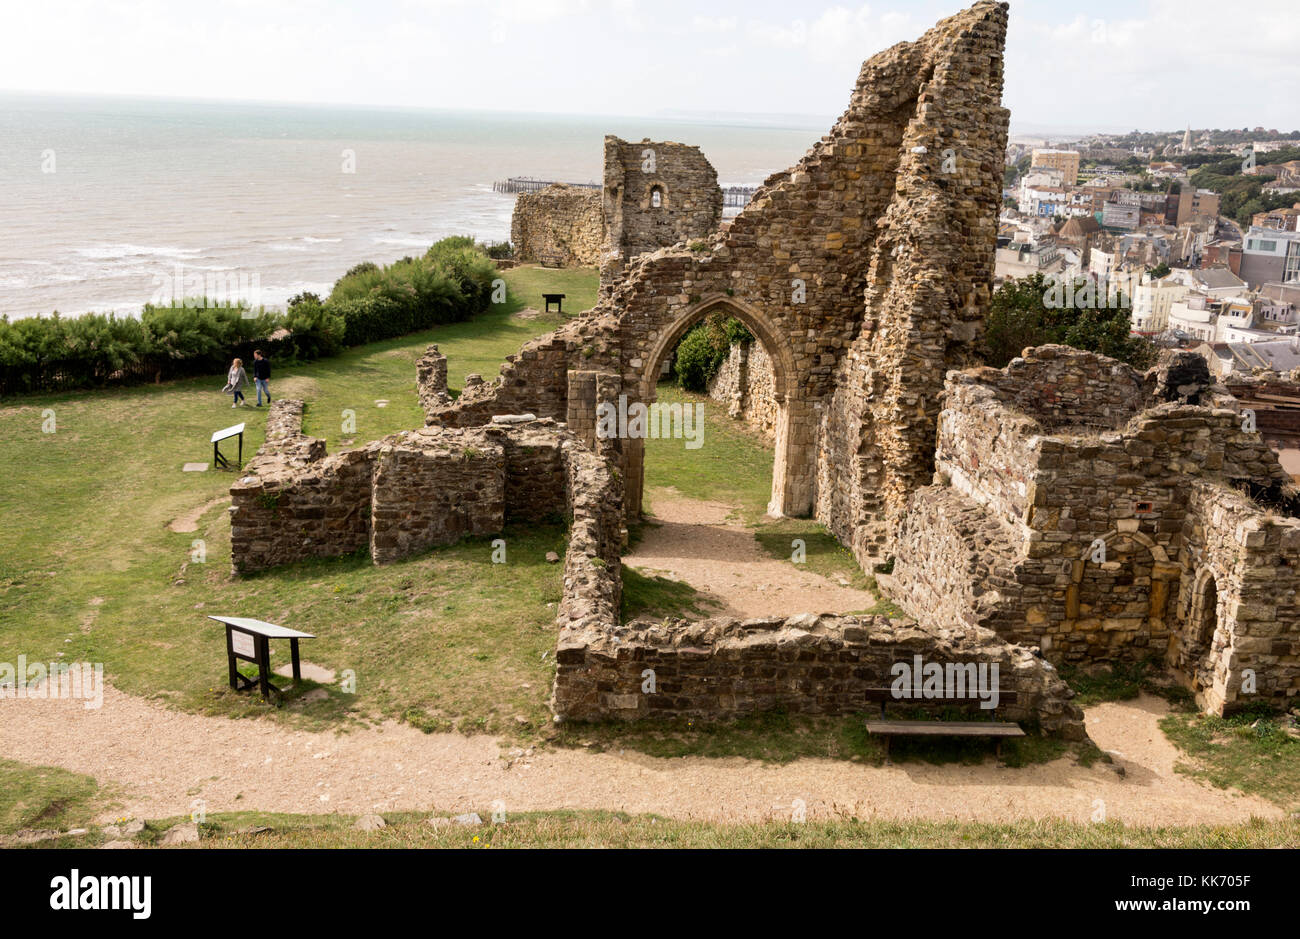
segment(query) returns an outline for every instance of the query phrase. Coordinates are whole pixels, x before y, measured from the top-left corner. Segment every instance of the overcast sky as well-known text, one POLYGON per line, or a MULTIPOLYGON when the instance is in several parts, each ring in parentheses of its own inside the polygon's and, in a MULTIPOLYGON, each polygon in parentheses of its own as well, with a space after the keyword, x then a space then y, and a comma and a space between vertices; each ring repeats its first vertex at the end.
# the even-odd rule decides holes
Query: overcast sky
MULTIPOLYGON (((868 4, 814 0, 750 0, 712 3, 677 0, 368 0, 352 3, 300 0, 25 0, 7 5, 0 34, 0 89, 378 105, 637 115, 690 112, 835 115, 842 111, 862 60, 898 41, 912 38, 962 6, 964 0, 885 0, 868 4)), ((1178 126, 1300 128, 1300 4, 1295 0, 1018 0, 1012 3, 1005 99, 1017 128, 1170 129, 1178 126)))

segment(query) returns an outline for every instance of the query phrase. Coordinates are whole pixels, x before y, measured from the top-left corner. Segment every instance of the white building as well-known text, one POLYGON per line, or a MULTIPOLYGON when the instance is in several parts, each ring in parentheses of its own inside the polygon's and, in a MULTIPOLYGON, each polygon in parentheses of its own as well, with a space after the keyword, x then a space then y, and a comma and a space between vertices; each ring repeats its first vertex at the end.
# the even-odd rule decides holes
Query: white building
POLYGON ((1131 301, 1132 307, 1132 331, 1141 333, 1154 334, 1163 332, 1168 329, 1172 303, 1185 299, 1189 288, 1171 275, 1158 279, 1153 279, 1147 274, 1143 274, 1140 281, 1133 289, 1131 301))

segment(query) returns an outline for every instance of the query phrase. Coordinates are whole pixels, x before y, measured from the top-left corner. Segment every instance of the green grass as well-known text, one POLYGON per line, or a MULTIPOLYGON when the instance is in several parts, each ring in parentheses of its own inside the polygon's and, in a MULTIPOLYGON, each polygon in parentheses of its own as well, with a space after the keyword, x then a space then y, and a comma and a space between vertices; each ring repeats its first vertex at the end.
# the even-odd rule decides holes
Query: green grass
POLYGON ((591 268, 552 269, 534 265, 515 267, 505 273, 512 297, 517 297, 523 305, 540 311, 545 309, 542 293, 564 293, 563 308, 566 315, 573 316, 591 309, 596 303, 599 285, 597 272, 591 268))
POLYGON ((35 767, 0 758, 0 836, 25 829, 65 830, 76 827, 86 827, 102 803, 95 780, 90 777, 51 767, 35 767))
MULTIPOLYGON (((561 588, 559 567, 544 563, 546 550, 564 551, 564 532, 558 525, 506 532, 509 564, 492 565, 487 541, 472 541, 378 569, 364 555, 296 564, 242 580, 229 574, 229 522, 221 504, 235 475, 227 472, 181 473, 183 462, 211 460, 209 433, 237 421, 246 421, 245 459, 262 443, 266 409, 232 411, 216 377, 98 392, 26 397, 0 405, 0 437, 6 442, 5 485, 0 490, 0 616, 1 660, 102 661, 108 681, 131 694, 160 697, 187 710, 233 716, 273 714, 277 719, 330 727, 343 718, 403 717, 428 729, 500 730, 545 723, 553 665, 541 655, 555 646, 552 623, 561 588), (332 669, 356 671, 355 695, 331 687, 319 701, 308 682, 278 711, 226 687, 221 627, 204 617, 210 613, 250 615, 303 629, 321 637, 304 643, 303 658, 332 669), (211 502, 193 534, 169 531, 170 520, 211 502), (45 409, 56 414, 57 433, 40 432, 45 409), (207 555, 204 564, 192 559, 198 539, 207 555)), ((341 449, 343 408, 356 412, 355 445, 423 423, 414 390, 415 361, 431 341, 448 356, 450 385, 455 390, 469 371, 493 378, 505 356, 562 321, 558 316, 513 319, 544 273, 505 271, 511 300, 478 319, 351 350, 344 355, 299 366, 273 363, 273 394, 307 399, 306 432, 326 438, 331 452, 341 449)), ((545 271, 562 279, 561 290, 583 281, 594 297, 595 271, 545 271)))
POLYGON ((644 574, 624 564, 622 570, 623 587, 621 617, 625 623, 637 617, 657 615, 661 617, 674 616, 684 618, 689 615, 707 615, 706 607, 708 600, 697 590, 689 584, 658 576, 644 574))
MULTIPOLYGON (((740 517, 748 524, 758 523, 763 517, 770 499, 774 452, 747 426, 728 417, 725 405, 698 394, 684 391, 674 384, 666 382, 658 386, 658 402, 662 404, 689 403, 703 408, 704 430, 701 447, 687 450, 682 439, 646 439, 645 444, 645 486, 647 490, 670 486, 686 497, 735 505, 740 517)), ((648 514, 653 511, 652 499, 648 498, 644 509, 648 514)))
POLYGON ((1076 693, 1075 703, 1084 708, 1106 701, 1134 700, 1143 692, 1162 697, 1179 709, 1190 709, 1193 703, 1191 693, 1185 688, 1173 683, 1154 660, 1148 659, 1137 663, 1118 663, 1111 666, 1085 670, 1068 664, 1061 666, 1060 675, 1076 693))
POLYGON ((1162 731, 1188 756, 1176 766, 1178 771, 1219 788, 1233 788, 1265 798, 1294 813, 1300 812, 1300 740, 1286 732, 1287 728, 1296 729, 1296 719, 1257 707, 1227 718, 1198 713, 1172 713, 1161 719, 1162 731))
MULTIPOLYGON (((523 848, 996 848, 1294 848, 1300 846, 1300 822, 1255 820, 1239 826, 1142 827, 1113 822, 1090 824, 1053 820, 1006 823, 864 819, 842 809, 830 820, 795 821, 793 802, 788 810, 774 807, 771 821, 733 824, 678 820, 649 814, 583 810, 507 813, 503 821, 493 822, 489 806, 476 809, 484 824, 429 826, 425 813, 391 812, 383 814, 387 826, 374 832, 354 829, 356 816, 240 812, 209 815, 200 826, 201 840, 179 849, 298 848, 447 848, 452 849, 523 848)), ((169 827, 188 818, 151 819, 136 840, 142 846, 155 845, 169 827)), ((41 848, 91 846, 108 839, 94 829, 86 836, 54 839, 32 846, 41 848)))

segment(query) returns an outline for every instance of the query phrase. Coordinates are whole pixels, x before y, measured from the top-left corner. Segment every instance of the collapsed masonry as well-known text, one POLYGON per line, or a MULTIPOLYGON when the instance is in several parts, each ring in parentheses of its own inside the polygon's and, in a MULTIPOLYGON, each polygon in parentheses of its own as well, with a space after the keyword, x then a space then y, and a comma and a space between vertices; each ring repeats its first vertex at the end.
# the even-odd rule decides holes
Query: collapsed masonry
MULTIPOLYGON (((1000 105, 1007 5, 986 1, 865 62, 845 115, 797 165, 770 178, 738 216, 707 239, 615 258, 624 268, 592 311, 525 345, 493 382, 469 382, 453 402, 433 361, 421 365, 426 429, 331 457, 309 438, 276 437, 234 490, 232 548, 237 572, 368 545, 378 563, 495 526, 531 505, 516 435, 545 433, 559 455, 536 470, 540 504, 573 508, 575 530, 566 564, 554 708, 563 717, 725 716, 771 705, 822 714, 861 709, 863 688, 889 685, 884 665, 922 654, 943 661, 1001 661, 1023 695, 1026 718, 1067 737, 1082 727, 1068 689, 1034 647, 1061 662, 1115 661, 1168 641, 1169 662, 1186 673, 1206 707, 1220 711, 1255 695, 1289 701, 1300 689, 1296 666, 1295 531, 1235 492, 1236 482, 1278 493, 1267 448, 1247 433, 1231 434, 1226 401, 1192 400, 1200 386, 1171 366, 1147 379, 1105 360, 1041 349, 1004 373, 975 370, 990 295, 1007 113, 1000 105), (742 320, 763 348, 768 385, 762 406, 775 443, 771 514, 816 515, 870 570, 877 560, 896 557, 894 584, 918 620, 804 616, 647 627, 619 622, 618 524, 641 514, 644 441, 597 438, 598 406, 653 401, 663 364, 687 329, 714 311, 742 320), (1098 538, 1110 553, 1096 571, 1078 563, 1098 538), (1142 613, 1176 594, 1185 617, 1142 613), (654 668, 660 691, 646 698, 640 673, 654 668), (1074 437, 1070 422, 1100 429, 1096 440, 1074 437), (601 508, 579 523, 578 496, 601 508), (536 421, 498 425, 503 416, 527 414, 536 421), (1246 668, 1261 681, 1245 692, 1246 668)), ((652 197, 662 162, 642 166, 623 154, 602 203, 621 205, 628 249, 637 248, 642 217, 683 206, 673 185, 652 197)))

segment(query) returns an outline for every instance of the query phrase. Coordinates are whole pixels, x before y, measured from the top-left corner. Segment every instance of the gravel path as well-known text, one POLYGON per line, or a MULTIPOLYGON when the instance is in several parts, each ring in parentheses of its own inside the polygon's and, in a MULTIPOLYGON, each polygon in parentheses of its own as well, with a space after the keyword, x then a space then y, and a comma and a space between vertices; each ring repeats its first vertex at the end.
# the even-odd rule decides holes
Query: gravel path
POLYGON ((670 489, 652 489, 653 525, 647 525, 641 540, 623 561, 643 573, 661 575, 690 584, 718 605, 706 609, 710 615, 727 615, 742 619, 773 614, 790 615, 807 612, 845 613, 870 609, 878 601, 874 593, 843 585, 806 570, 786 559, 774 558, 759 545, 751 529, 727 519, 733 510, 728 504, 683 498, 670 489))
POLYGON ((1263 800, 1210 789, 1172 771, 1177 752, 1155 725, 1166 704, 1158 698, 1099 706, 1088 712, 1088 730, 1102 748, 1117 751, 1125 776, 1100 763, 1085 769, 1069 758, 1020 769, 1000 768, 991 758, 978 767, 903 763, 879 768, 843 761, 802 759, 780 767, 741 759, 653 758, 638 754, 548 748, 528 754, 506 753, 491 736, 429 735, 398 723, 342 734, 291 730, 269 720, 238 720, 185 714, 109 688, 98 711, 69 700, 0 700, 0 750, 8 758, 85 773, 118 790, 122 806, 110 814, 154 818, 190 813, 199 799, 208 813, 241 810, 356 814, 403 809, 446 812, 482 811, 499 799, 509 811, 598 808, 715 821, 751 821, 789 817, 796 798, 804 801, 809 819, 845 814, 892 819, 916 818, 997 821, 1056 817, 1088 822, 1102 801, 1108 818, 1145 826, 1244 822, 1251 817, 1280 818, 1283 812, 1263 800))

